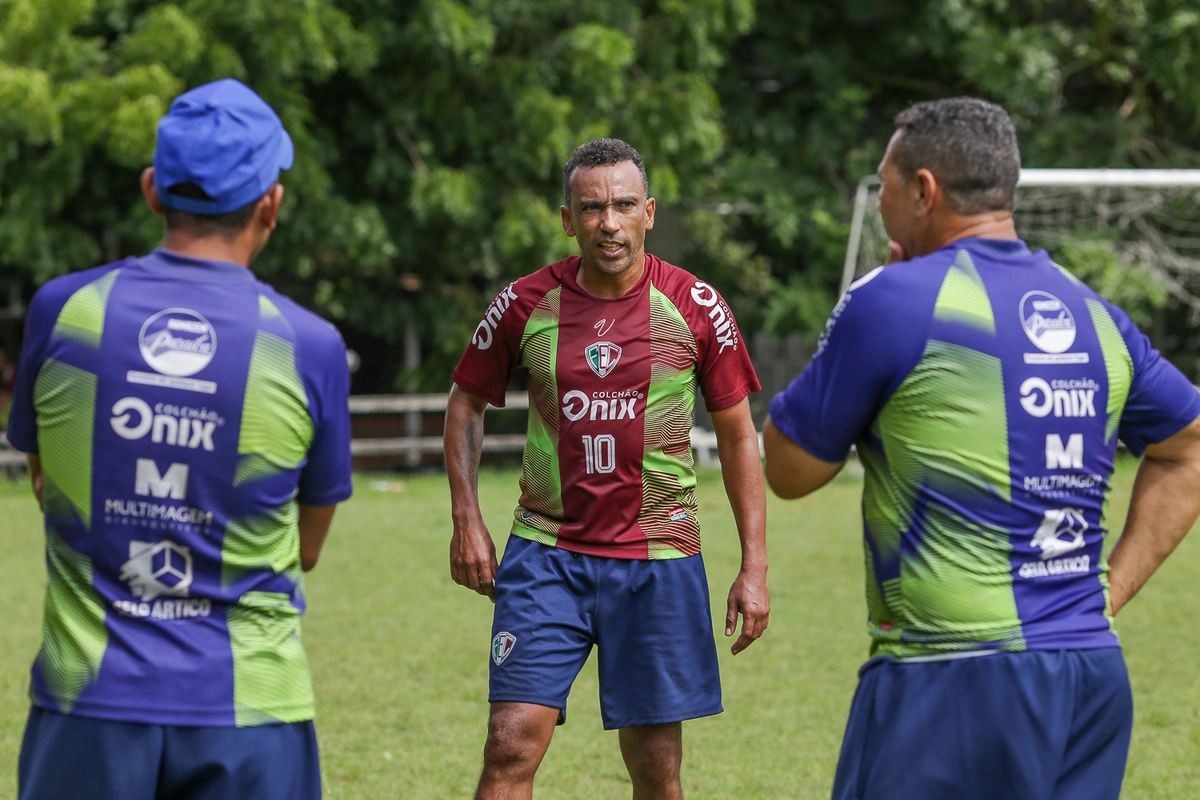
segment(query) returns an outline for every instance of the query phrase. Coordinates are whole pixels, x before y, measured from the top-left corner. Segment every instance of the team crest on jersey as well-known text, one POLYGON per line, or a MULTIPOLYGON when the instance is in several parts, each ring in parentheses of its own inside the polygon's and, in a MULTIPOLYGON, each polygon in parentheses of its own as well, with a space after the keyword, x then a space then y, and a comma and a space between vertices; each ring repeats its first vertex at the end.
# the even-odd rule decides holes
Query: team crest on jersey
POLYGON ((516 637, 508 632, 500 632, 494 637, 491 648, 492 652, 492 658, 496 666, 500 666, 508 657, 512 652, 515 646, 516 641, 516 637))
POLYGON ((139 336, 140 350, 146 362, 160 374, 178 377, 191 376, 205 368, 212 360, 216 351, 216 334, 212 325, 200 314, 189 309, 173 308, 156 313, 144 323, 139 336))
POLYGON ((585 349, 585 354, 588 364, 599 377, 603 378, 610 374, 620 360, 622 353, 622 347, 607 341, 601 341, 592 344, 585 349))
POLYGON ((1076 324, 1072 313, 1060 299, 1046 292, 1040 291, 1030 291, 1024 295, 1020 303, 1020 315, 1023 327, 1028 337, 1033 344, 1045 353, 1060 354, 1068 350, 1074 343, 1076 336, 1076 324))

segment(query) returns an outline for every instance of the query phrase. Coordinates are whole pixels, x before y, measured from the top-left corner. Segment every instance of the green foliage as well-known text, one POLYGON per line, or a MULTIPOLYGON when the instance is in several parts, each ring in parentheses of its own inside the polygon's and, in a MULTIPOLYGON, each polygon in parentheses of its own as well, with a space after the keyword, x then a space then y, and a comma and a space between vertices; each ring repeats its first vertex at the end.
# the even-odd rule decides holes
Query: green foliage
MULTIPOLYGON (((417 385, 440 390, 482 309, 504 283, 575 251, 559 224, 561 166, 575 146, 598 135, 621 136, 645 157, 653 195, 682 219, 674 249, 682 266, 704 274, 731 300, 745 330, 818 332, 838 286, 854 184, 877 167, 897 112, 914 100, 973 93, 1001 102, 1015 115, 1027 167, 1195 166, 1200 139, 1200 17, 1190 0, 864 0, 852 3, 798 3, 787 0, 213 0, 0 0, 0 270, 29 291, 52 276, 154 247, 161 229, 141 203, 136 174, 151 160, 155 123, 179 91, 219 77, 239 77, 278 109, 298 146, 280 229, 255 268, 259 275, 335 321, 366 358, 355 390, 387 390, 409 383, 398 367, 404 331, 415 325, 426 358, 417 385)), ((1140 273, 1125 275, 1106 251, 1088 251, 1071 262, 1145 319, 1164 302, 1159 287, 1140 273)))
MULTIPOLYGON (((849 220, 849 202, 856 180, 874 171, 892 132, 892 117, 912 102, 964 94, 984 97, 1006 106, 1018 127, 1025 167, 1196 167, 1200 135, 1200 16, 1191 0, 934 0, 930 2, 878 0, 838 4, 761 0, 757 4, 758 25, 734 46, 718 84, 726 119, 724 196, 758 211, 744 216, 734 235, 755 242, 784 288, 774 296, 766 317, 771 328, 795 327, 815 335, 820 325, 811 312, 827 302, 838 286, 849 220)), ((1131 273, 1113 261, 1111 248, 1058 257, 1132 307, 1142 323, 1165 301, 1161 288, 1146 273, 1131 273)))
MULTIPOLYGON (((412 5, 356 0, 342 4, 356 24, 376 40, 380 57, 368 81, 331 81, 336 90, 321 96, 333 138, 344 148, 339 190, 373 203, 380 211, 396 249, 390 272, 369 280, 371 319, 349 310, 347 320, 384 345, 398 346, 406 322, 414 319, 425 343, 426 365, 418 376, 423 387, 440 390, 491 296, 507 282, 576 251, 560 224, 561 167, 575 146, 596 136, 617 135, 637 145, 646 160, 652 192, 661 202, 708 205, 719 188, 709 176, 725 145, 720 99, 713 84, 729 46, 753 21, 752 7, 743 0, 711 0, 657 4, 629 0, 510 2, 423 0, 412 5)), ((732 293, 766 273, 760 264, 738 264, 746 249, 725 233, 708 241, 701 254, 725 266, 732 293)), ((363 306, 362 297, 338 295, 346 310, 363 306)), ((361 280, 346 283, 347 292, 360 296, 366 287, 361 280)))
POLYGON ((1147 329, 1153 323, 1155 312, 1165 307, 1169 299, 1169 289, 1155 274, 1145 269, 1131 266, 1117 254, 1114 242, 1097 237, 1094 231, 1081 232, 1078 238, 1068 236, 1054 250, 1053 256, 1057 262, 1069 266, 1073 274, 1100 294, 1126 311, 1135 324, 1147 329))

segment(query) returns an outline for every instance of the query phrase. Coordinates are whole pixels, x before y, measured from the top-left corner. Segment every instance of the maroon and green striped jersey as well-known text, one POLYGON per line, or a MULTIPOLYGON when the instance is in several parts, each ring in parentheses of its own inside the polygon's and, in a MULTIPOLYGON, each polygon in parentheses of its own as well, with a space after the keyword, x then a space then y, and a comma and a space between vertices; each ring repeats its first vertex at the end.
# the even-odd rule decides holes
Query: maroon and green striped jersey
POLYGON ((630 292, 615 300, 590 296, 576 281, 581 259, 577 255, 543 268, 505 287, 488 309, 452 377, 457 385, 499 407, 504 404, 505 390, 514 369, 522 366, 528 373, 530 405, 528 436, 523 458, 522 492, 512 530, 515 535, 582 554, 635 559, 670 559, 694 555, 701 550, 690 433, 698 388, 710 412, 728 408, 761 388, 729 306, 710 284, 649 254, 642 279, 630 292))

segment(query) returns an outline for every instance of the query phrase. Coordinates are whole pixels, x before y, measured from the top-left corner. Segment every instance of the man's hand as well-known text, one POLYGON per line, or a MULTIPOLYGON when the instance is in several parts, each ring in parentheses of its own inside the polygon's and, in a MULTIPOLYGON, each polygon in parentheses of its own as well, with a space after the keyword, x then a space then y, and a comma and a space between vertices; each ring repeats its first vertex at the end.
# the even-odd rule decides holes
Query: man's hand
POLYGON ((494 581, 498 566, 495 546, 489 531, 480 518, 467 523, 455 522, 450 547, 450 570, 452 579, 458 584, 469 588, 480 594, 485 595, 495 602, 495 592, 494 581))
POLYGON ((732 655, 736 655, 746 649, 764 633, 768 625, 770 609, 769 593, 765 569, 752 571, 742 570, 734 581, 728 596, 725 635, 730 638, 736 630, 738 614, 742 616, 743 621, 741 633, 731 648, 732 655))

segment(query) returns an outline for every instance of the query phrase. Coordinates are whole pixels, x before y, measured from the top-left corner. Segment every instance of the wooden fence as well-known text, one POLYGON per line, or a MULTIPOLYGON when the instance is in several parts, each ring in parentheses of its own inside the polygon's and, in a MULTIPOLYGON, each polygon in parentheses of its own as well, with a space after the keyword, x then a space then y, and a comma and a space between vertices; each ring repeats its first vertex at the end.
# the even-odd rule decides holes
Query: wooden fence
MULTIPOLYGON (((447 402, 447 394, 408 394, 404 395, 367 395, 350 397, 349 403, 356 430, 350 446, 358 468, 392 469, 402 467, 432 466, 441 462, 442 441, 441 430, 447 402)), ((747 343, 764 390, 751 400, 756 421, 762 423, 768 401, 801 371, 810 358, 811 350, 798 334, 780 340, 767 334, 757 334, 747 343)), ((716 461, 716 436, 711 430, 711 419, 699 401, 696 407, 696 425, 691 434, 691 442, 699 464, 710 464, 716 461)), ((523 451, 525 440, 524 432, 485 433, 482 450, 488 454, 515 454, 523 451)), ((12 449, 0 431, 0 472, 19 474, 25 470, 25 456, 12 449)), ((508 392, 504 409, 492 409, 493 414, 528 410, 528 395, 522 391, 508 392)), ((501 425, 509 430, 519 426, 501 425)))

